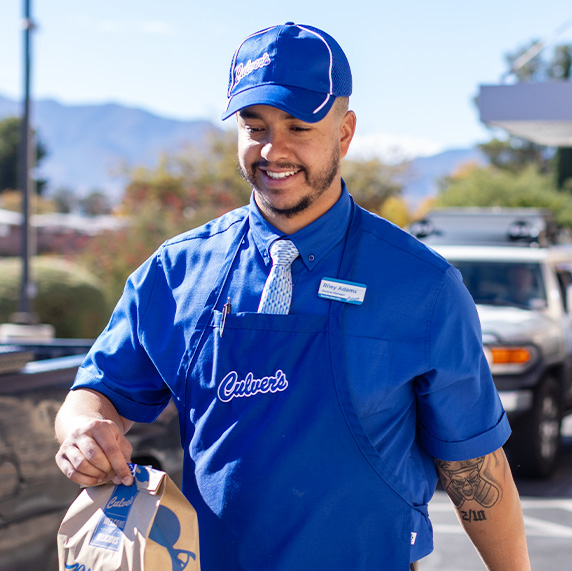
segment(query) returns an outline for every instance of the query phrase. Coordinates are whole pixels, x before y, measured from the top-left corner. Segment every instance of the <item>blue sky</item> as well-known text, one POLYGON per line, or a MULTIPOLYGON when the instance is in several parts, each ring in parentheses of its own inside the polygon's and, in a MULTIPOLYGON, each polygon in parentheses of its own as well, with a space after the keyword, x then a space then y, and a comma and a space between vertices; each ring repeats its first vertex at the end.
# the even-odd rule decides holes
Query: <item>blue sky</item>
MULTIPOLYGON (((547 39, 563 24, 570 23, 554 42, 572 44, 572 5, 569 0, 481 0, 472 3, 455 0, 412 1, 356 0, 346 2, 297 0, 277 3, 228 0, 101 0, 94 2, 71 2, 67 0, 31 0, 33 14, 38 26, 33 43, 33 97, 52 98, 67 104, 114 102, 140 107, 164 116, 184 119, 204 117, 223 127, 219 117, 224 106, 230 59, 237 44, 249 33, 277 23, 289 21, 314 25, 327 31, 341 43, 352 65, 354 88, 351 105, 359 117, 355 148, 407 154, 430 154, 445 149, 470 146, 489 139, 491 133, 480 124, 473 100, 480 84, 497 83, 506 68, 504 56, 532 39, 547 39)), ((4 0, 0 4, 0 95, 18 98, 22 96, 22 27, 23 0, 4 0)))

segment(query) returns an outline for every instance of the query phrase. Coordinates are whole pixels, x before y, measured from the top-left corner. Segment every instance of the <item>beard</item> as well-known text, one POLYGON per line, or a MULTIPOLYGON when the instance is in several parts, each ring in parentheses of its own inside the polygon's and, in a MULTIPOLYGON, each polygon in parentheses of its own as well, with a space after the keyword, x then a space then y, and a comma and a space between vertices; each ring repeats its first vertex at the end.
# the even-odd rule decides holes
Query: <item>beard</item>
POLYGON ((272 203, 261 189, 256 180, 256 171, 258 167, 267 167, 273 164, 265 160, 261 160, 252 164, 248 170, 239 163, 239 171, 241 175, 257 192, 257 196, 267 209, 273 213, 287 218, 291 218, 307 209, 318 200, 325 191, 329 189, 338 174, 340 166, 340 153, 339 148, 335 148, 331 154, 330 161, 322 170, 316 173, 310 173, 307 168, 302 165, 298 165, 291 163, 278 163, 274 164, 275 167, 286 170, 300 170, 304 175, 309 191, 297 201, 298 202, 287 208, 279 208, 273 205, 272 203))

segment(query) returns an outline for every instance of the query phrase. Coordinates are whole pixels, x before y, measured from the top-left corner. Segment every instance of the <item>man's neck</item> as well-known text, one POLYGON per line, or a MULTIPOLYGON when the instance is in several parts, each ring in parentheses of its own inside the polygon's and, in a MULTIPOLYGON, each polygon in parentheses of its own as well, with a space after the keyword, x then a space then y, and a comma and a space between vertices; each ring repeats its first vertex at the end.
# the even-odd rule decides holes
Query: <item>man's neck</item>
POLYGON ((337 191, 329 191, 320 196, 319 200, 312 204, 307 208, 294 214, 282 214, 271 209, 263 203, 257 195, 256 189, 254 193, 254 198, 260 212, 265 220, 271 224, 277 229, 287 235, 293 234, 309 225, 329 211, 340 198, 343 186, 340 179, 336 185, 337 191))

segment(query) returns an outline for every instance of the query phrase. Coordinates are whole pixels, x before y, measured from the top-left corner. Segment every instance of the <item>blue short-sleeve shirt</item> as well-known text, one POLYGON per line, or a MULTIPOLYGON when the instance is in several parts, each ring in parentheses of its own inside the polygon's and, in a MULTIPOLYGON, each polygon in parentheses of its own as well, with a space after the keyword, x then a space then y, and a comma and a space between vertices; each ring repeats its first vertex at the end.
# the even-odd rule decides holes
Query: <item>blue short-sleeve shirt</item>
MULTIPOLYGON (((368 287, 363 304, 345 307, 343 323, 344 351, 350 391, 355 408, 374 445, 412 493, 417 505, 428 503, 438 482, 433 458, 453 461, 483 456, 501 447, 511 432, 482 350, 481 333, 476 308, 457 271, 437 254, 394 225, 363 210, 359 250, 351 279, 368 287)), ((262 217, 252 197, 251 204, 168 241, 130 277, 107 328, 96 341, 78 373, 73 388, 92 388, 109 397, 121 415, 135 421, 152 422, 171 399, 184 402, 185 352, 212 284, 245 217, 249 217, 249 230, 243 240, 221 296, 221 304, 230 297, 234 311, 256 311, 271 264, 268 248, 282 234, 262 217)), ((293 288, 291 314, 326 314, 332 302, 317 295, 322 277, 337 277, 354 202, 344 186, 339 200, 325 215, 290 237, 301 253, 292 266, 293 288)), ((412 548, 411 561, 429 554, 432 546, 430 527, 426 527, 412 548)))

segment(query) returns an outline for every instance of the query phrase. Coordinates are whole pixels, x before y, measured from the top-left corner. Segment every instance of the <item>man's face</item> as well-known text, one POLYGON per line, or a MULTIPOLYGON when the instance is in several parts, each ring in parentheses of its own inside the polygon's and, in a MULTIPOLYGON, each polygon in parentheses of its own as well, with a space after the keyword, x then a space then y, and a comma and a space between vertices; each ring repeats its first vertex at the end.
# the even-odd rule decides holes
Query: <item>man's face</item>
POLYGON ((242 174, 255 188, 255 200, 263 215, 278 228, 291 233, 310 223, 329 209, 337 200, 341 192, 340 173, 340 160, 346 154, 355 126, 355 116, 351 112, 342 118, 333 110, 319 123, 306 123, 277 108, 264 105, 247 107, 237 114, 238 130, 238 152, 239 164, 242 174))

